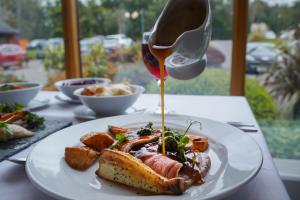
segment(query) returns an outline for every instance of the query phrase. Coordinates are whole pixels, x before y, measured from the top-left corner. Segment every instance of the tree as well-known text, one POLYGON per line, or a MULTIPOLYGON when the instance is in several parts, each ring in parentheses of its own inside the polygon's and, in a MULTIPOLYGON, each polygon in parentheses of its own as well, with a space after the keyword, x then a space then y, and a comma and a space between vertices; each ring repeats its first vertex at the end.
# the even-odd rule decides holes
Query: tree
POLYGON ((47 2, 40 0, 9 0, 11 1, 4 0, 0 0, 0 10, 1 16, 7 24, 19 30, 21 37, 29 39, 38 38, 61 37, 62 35, 61 9, 60 0, 48 1, 47 2))

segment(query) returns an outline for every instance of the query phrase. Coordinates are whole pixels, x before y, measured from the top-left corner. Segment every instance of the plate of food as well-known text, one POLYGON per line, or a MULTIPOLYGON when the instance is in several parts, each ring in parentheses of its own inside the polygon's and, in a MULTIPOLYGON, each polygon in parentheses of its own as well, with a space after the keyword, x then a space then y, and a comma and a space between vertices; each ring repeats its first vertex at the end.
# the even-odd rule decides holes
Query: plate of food
POLYGON ((171 198, 178 199, 215 199, 223 197, 232 193, 255 177, 261 167, 262 161, 262 154, 260 148, 253 139, 246 134, 235 128, 226 124, 208 119, 179 115, 165 115, 164 141, 162 140, 161 127, 161 115, 149 114, 131 114, 99 119, 79 124, 62 130, 48 137, 36 145, 28 156, 26 164, 26 172, 32 183, 40 190, 57 199, 109 199, 113 200, 126 199, 167 199, 171 198))
POLYGON ((45 118, 34 113, 24 109, 23 105, 17 104, 4 104, 0 103, 0 161, 1 161, 15 154, 50 134, 55 132, 70 125, 72 121, 68 120, 44 119, 45 118))

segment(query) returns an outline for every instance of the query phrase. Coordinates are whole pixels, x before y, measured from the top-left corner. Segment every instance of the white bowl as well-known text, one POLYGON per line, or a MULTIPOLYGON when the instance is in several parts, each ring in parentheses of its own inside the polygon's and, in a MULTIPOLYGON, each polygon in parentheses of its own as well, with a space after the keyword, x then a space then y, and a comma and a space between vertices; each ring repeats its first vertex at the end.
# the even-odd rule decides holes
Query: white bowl
POLYGON ((137 85, 131 85, 129 86, 133 88, 134 93, 129 95, 111 96, 87 96, 81 95, 83 88, 76 90, 74 93, 75 96, 79 97, 80 101, 86 106, 95 112, 96 114, 106 116, 111 116, 115 115, 122 114, 124 113, 126 109, 133 105, 138 98, 144 91, 144 87, 137 85))
MULTIPOLYGON (((28 106, 27 105, 31 100, 35 98, 35 97, 41 89, 42 87, 41 85, 36 83, 17 82, 15 83, 4 83, 7 84, 14 84, 24 86, 26 86, 26 88, 13 90, 4 91, 0 91, 0 103, 15 103, 20 104, 24 106, 28 106)), ((0 84, 0 86, 3 85, 5 84, 0 84)))
POLYGON ((89 77, 91 78, 84 78, 68 79, 56 82, 55 84, 56 88, 64 94, 72 99, 78 99, 78 97, 73 94, 75 90, 89 86, 96 85, 107 85, 111 82, 109 79, 105 78, 95 78, 89 77), (64 85, 67 84, 73 83, 81 81, 85 81, 88 80, 95 80, 96 82, 97 83, 82 85, 64 85))

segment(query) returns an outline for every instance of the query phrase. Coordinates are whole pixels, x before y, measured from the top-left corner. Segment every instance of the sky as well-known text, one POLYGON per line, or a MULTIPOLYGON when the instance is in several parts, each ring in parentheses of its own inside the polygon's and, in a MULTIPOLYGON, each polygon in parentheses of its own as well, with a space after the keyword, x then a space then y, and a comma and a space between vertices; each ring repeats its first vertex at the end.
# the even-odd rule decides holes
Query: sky
MULTIPOLYGON (((299 1, 300 1, 300 0, 264 0, 262 1, 266 2, 271 5, 278 4, 285 4, 292 5, 294 2, 299 1)), ((86 2, 88 0, 79 0, 82 2, 86 2)), ((102 0, 96 0, 95 1, 99 2, 102 0)), ((250 2, 253 1, 255 0, 250 0, 250 2)))
MULTIPOLYGON (((291 5, 295 2, 297 1, 300 2, 300 0, 264 0, 262 1, 266 2, 271 5, 279 4, 282 5, 286 4, 291 5)), ((84 3, 88 1, 89 0, 78 0, 84 3)), ((95 0, 93 1, 100 2, 101 2, 101 0, 95 0)), ((255 0, 250 0, 248 1, 252 2, 255 0)), ((52 1, 54 0, 47 0, 51 2, 52 1)), ((137 1, 139 0, 135 0, 137 1)))
MULTIPOLYGON (((262 1, 266 2, 271 5, 278 4, 285 4, 292 5, 294 2, 299 1, 300 1, 300 0, 264 0, 262 1)), ((250 2, 254 1, 255 0, 250 0, 250 2)))

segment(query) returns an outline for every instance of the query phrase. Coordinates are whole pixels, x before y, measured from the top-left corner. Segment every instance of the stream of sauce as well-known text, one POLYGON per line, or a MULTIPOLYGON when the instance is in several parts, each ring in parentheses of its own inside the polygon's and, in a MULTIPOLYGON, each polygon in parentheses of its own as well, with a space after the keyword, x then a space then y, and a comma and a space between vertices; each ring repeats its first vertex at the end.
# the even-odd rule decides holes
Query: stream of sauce
POLYGON ((165 68, 164 64, 165 60, 172 52, 172 47, 168 46, 164 46, 150 45, 150 50, 152 54, 156 57, 159 63, 160 71, 160 85, 161 103, 161 108, 162 126, 162 154, 165 155, 165 121, 164 119, 165 115, 164 110, 165 112, 164 105, 165 105, 164 98, 164 86, 165 68))
POLYGON ((149 46, 151 53, 155 56, 159 63, 160 69, 160 82, 161 104, 162 126, 162 153, 165 154, 165 141, 164 118, 164 80, 165 68, 164 64, 167 57, 172 54, 173 48, 174 43, 180 35, 185 32, 191 30, 198 28, 205 20, 207 12, 205 2, 201 0, 173 0, 168 2, 157 26, 155 30, 154 38, 150 41, 149 46))

